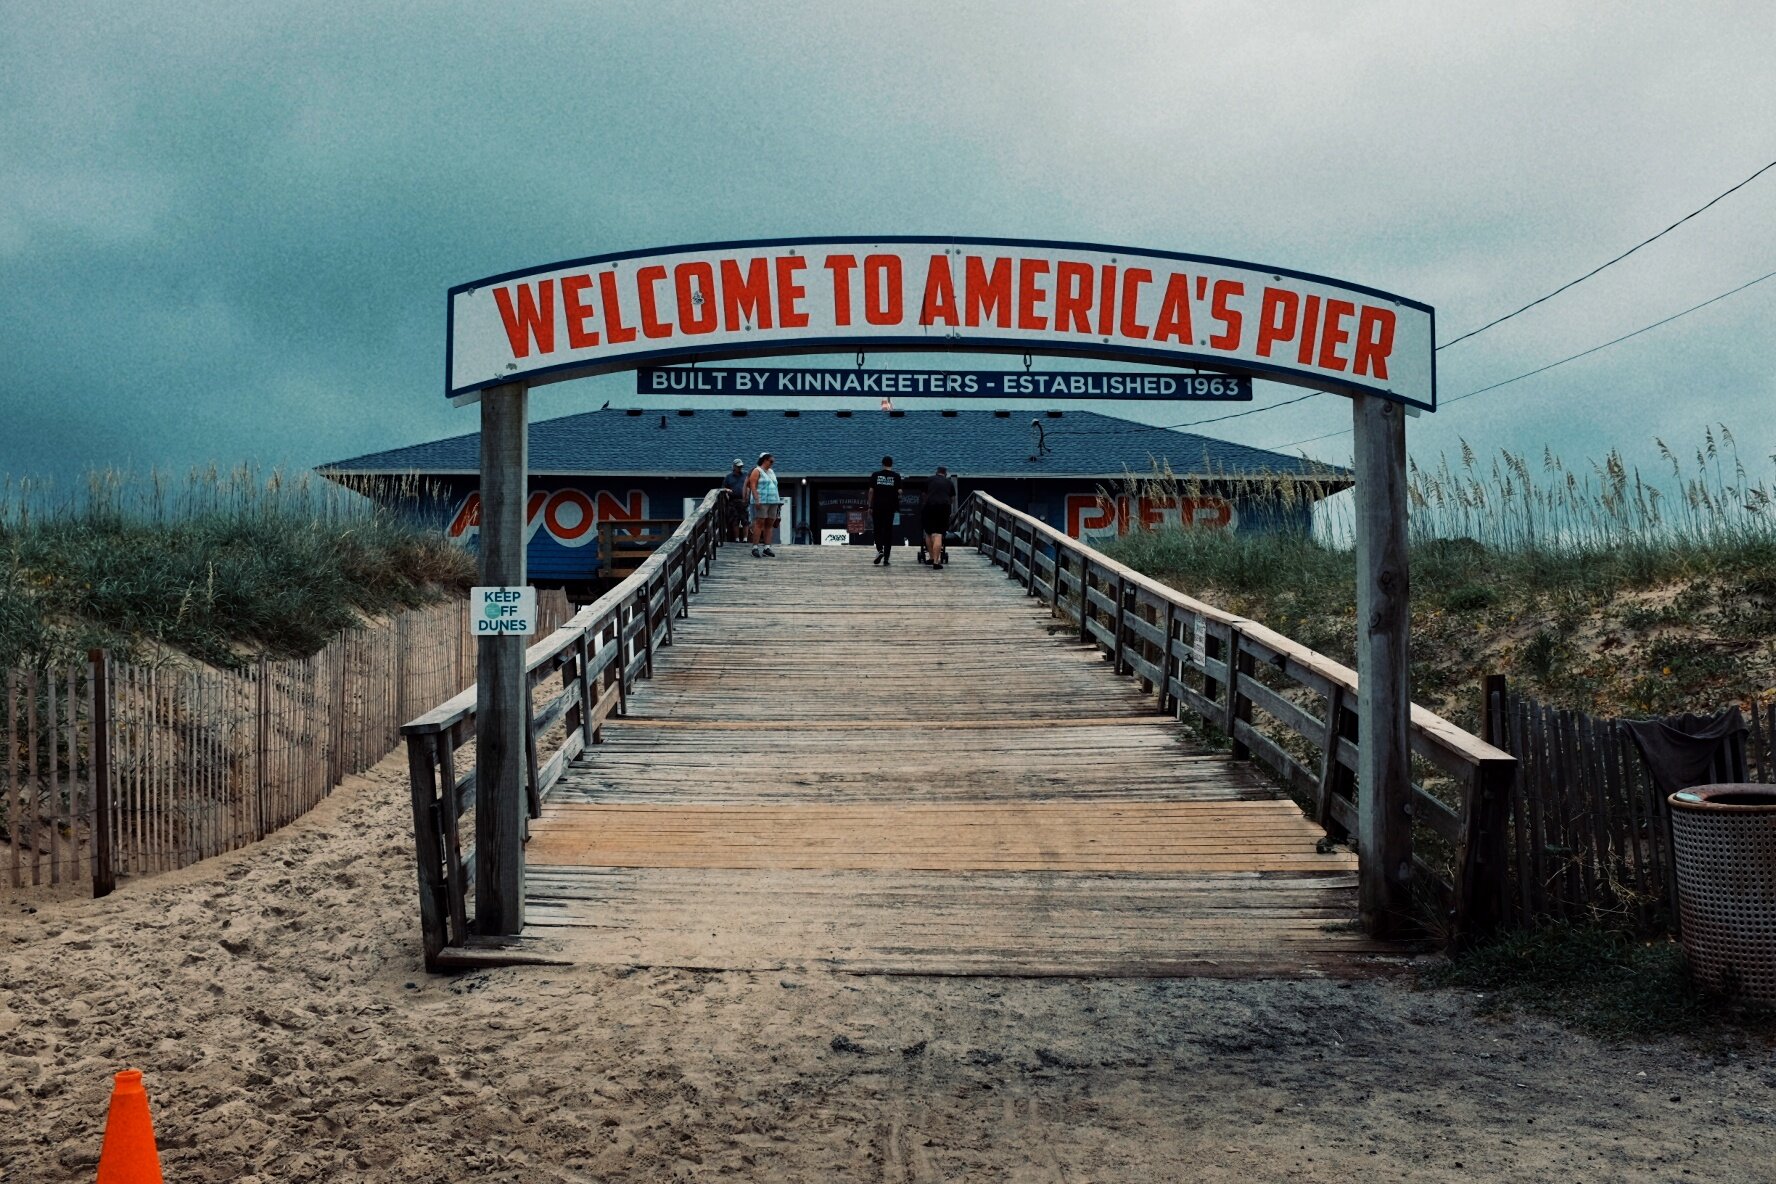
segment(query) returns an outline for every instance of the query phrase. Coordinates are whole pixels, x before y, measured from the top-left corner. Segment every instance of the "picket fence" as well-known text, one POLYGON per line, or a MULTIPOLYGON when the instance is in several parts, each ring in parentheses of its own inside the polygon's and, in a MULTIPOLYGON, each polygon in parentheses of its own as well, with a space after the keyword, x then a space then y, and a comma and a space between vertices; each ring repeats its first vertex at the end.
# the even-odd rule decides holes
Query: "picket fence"
MULTIPOLYGON (((1492 676, 1487 687, 1486 740, 1519 758, 1507 822, 1501 916, 1518 928, 1547 920, 1588 921, 1646 933, 1676 931, 1677 915, 1668 804, 1656 787, 1623 722, 1550 707, 1510 690, 1502 677, 1492 676)), ((1776 701, 1750 703, 1742 752, 1724 750, 1716 765, 1719 778, 1743 776, 1752 782, 1776 783, 1776 701)))
MULTIPOLYGON (((144 876, 180 867, 257 841, 310 810, 347 776, 367 770, 401 743, 400 724, 474 683, 475 649, 464 605, 454 602, 400 613, 386 621, 343 632, 309 658, 258 662, 232 672, 172 662, 154 665, 125 662, 96 650, 83 665, 8 671, 0 681, 0 891, 16 895, 88 890, 104 896, 120 877, 144 876)), ((572 615, 572 607, 558 591, 539 594, 538 629, 545 636, 572 615)))

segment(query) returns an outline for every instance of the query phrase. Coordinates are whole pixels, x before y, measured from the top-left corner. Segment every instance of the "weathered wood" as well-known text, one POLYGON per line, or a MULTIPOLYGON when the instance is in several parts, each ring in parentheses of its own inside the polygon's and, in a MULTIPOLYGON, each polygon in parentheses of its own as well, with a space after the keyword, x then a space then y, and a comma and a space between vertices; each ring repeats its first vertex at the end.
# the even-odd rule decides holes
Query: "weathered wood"
MULTIPOLYGON (((476 929, 483 935, 517 935, 523 928, 524 831, 528 701, 524 639, 516 635, 477 638, 476 766, 479 790, 476 812, 476 929)), ((527 391, 521 383, 486 390, 481 395, 479 581, 486 586, 520 586, 526 584, 526 512, 528 460, 527 391)))
MULTIPOLYGON (((95 898, 108 895, 115 889, 116 875, 113 861, 112 740, 112 694, 110 684, 109 654, 100 648, 88 653, 91 675, 91 780, 93 792, 91 842, 93 893, 95 898)), ((10 764, 12 752, 10 746, 5 757, 10 764)))
POLYGON ((1410 923, 1412 859, 1410 803, 1411 704, 1408 695, 1409 578, 1408 574, 1405 423, 1403 407, 1375 396, 1359 395, 1352 397, 1357 479, 1355 487, 1359 696, 1358 845, 1362 856, 1360 907, 1365 926, 1372 935, 1387 936, 1403 932, 1410 923))

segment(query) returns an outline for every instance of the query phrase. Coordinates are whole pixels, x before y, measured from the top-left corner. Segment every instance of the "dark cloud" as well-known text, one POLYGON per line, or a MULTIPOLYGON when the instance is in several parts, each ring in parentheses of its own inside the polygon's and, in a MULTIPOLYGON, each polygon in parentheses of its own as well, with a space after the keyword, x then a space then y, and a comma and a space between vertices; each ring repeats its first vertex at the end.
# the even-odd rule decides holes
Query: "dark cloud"
MULTIPOLYGON (((851 232, 982 233, 1129 243, 1289 264, 1409 293, 1436 304, 1447 337, 1570 279, 1746 175, 1769 156, 1776 16, 1755 3, 1624 10, 1587 5, 1022 5, 405 4, 361 2, 272 6, 206 4, 16 5, 0 10, 0 349, 0 472, 68 478, 86 465, 306 464, 472 428, 472 416, 442 400, 443 293, 450 284, 511 267, 605 250, 722 238, 851 232)), ((1413 421, 1416 449, 1474 442, 1594 454, 1615 443, 1644 453, 1654 433, 1685 441, 1724 419, 1753 455, 1776 450, 1770 353, 1774 282, 1610 352, 1413 421)), ((1495 382, 1652 321, 1776 267, 1776 173, 1617 269, 1443 357, 1445 395, 1495 382)), ((1268 446, 1344 426, 1347 409, 1326 398, 1228 424, 1227 437, 1268 446)), ((536 400, 541 415, 634 398, 625 378, 549 387, 536 400)), ((1128 407, 1153 423, 1208 417, 1213 406, 1128 407)))

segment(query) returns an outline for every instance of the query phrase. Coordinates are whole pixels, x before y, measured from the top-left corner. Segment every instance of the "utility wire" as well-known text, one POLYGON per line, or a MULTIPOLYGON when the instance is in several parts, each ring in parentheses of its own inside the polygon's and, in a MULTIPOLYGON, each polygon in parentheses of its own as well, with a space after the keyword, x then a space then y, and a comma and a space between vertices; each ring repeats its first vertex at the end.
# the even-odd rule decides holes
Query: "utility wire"
POLYGON ((1662 230, 1581 276, 1507 314, 1436 347, 1440 351, 1479 334, 1516 316, 1574 287, 1664 236, 1745 186, 1776 166, 1776 159, 1760 168, 1748 177, 1677 220, 1662 230))
MULTIPOLYGON (((1590 355, 1672 322, 1743 291, 1776 276, 1775 270, 1748 282, 1658 321, 1604 343, 1535 369, 1443 401, 1439 408, 1516 382, 1590 355)), ((1349 433, 1352 429, 1346 428, 1318 436, 1265 447, 1278 449, 1316 442, 1349 433)))

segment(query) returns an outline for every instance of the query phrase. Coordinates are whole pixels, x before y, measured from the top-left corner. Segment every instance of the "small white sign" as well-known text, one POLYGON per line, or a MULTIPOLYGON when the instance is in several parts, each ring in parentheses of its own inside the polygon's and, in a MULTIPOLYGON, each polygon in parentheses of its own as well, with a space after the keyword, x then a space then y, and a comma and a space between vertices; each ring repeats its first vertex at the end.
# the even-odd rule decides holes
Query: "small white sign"
POLYGON ((472 587, 469 605, 472 632, 476 636, 501 635, 531 635, 536 631, 537 609, 536 589, 529 586, 472 587))
POLYGON ((850 535, 848 531, 843 529, 823 529, 820 540, 821 545, 848 545, 850 541, 850 535))
POLYGON ((1195 666, 1200 670, 1206 667, 1206 620, 1200 616, 1195 619, 1192 649, 1192 659, 1195 666))

